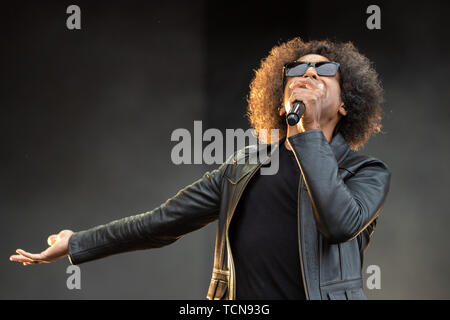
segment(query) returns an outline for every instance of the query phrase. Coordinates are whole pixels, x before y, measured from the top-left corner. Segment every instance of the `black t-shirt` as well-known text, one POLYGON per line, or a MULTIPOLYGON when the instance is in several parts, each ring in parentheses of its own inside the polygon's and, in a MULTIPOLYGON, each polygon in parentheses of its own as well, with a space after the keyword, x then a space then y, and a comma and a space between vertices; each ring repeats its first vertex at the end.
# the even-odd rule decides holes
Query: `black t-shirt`
POLYGON ((300 172, 294 154, 281 142, 279 152, 279 168, 276 175, 262 175, 257 171, 248 184, 238 204, 231 223, 229 232, 231 249, 236 273, 236 299, 290 299, 305 300, 305 295, 301 273, 298 243, 298 226, 297 215, 298 191, 300 172))

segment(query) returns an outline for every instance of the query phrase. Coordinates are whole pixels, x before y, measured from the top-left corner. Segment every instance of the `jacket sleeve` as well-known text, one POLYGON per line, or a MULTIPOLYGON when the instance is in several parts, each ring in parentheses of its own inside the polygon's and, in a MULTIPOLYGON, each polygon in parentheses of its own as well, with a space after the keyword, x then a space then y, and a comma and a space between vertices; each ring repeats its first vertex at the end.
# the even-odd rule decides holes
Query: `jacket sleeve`
POLYGON ((218 218, 220 203, 221 186, 226 162, 217 169, 205 173, 202 178, 181 190, 174 196, 158 207, 151 211, 113 221, 107 224, 97 226, 87 230, 74 233, 69 239, 68 247, 70 263, 74 265, 101 258, 114 254, 130 251, 162 247, 176 241, 185 234, 198 229, 212 222, 218 218))
POLYGON ((332 243, 346 242, 353 239, 372 223, 381 210, 389 189, 391 171, 382 161, 372 158, 364 163, 355 173, 356 174, 344 182, 338 173, 338 164, 332 149, 321 130, 316 129, 300 133, 288 138, 294 150, 296 156, 311 199, 316 224, 320 232, 332 243))

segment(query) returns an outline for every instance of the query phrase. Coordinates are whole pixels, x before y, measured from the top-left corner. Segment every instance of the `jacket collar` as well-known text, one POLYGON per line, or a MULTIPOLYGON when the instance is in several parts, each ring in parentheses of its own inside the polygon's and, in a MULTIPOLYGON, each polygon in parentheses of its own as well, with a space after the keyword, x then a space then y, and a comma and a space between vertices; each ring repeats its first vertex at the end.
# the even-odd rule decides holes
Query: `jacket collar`
MULTIPOLYGON (((281 144, 285 142, 286 137, 270 145, 265 144, 257 145, 253 145, 247 148, 245 153, 249 156, 250 155, 255 156, 255 152, 259 153, 261 149, 259 148, 265 148, 269 147, 270 151, 268 153, 264 153, 268 156, 264 159, 260 159, 258 156, 257 163, 248 163, 247 161, 239 167, 240 167, 239 173, 230 174, 228 178, 233 184, 237 184, 240 181, 244 181, 241 179, 249 173, 254 171, 262 165, 269 165, 269 161, 272 155, 281 144)), ((339 132, 335 132, 335 133, 330 144, 330 146, 335 156, 337 162, 339 167, 350 151, 349 146, 343 137, 339 132)), ((234 164, 237 165, 236 158, 234 164)))
MULTIPOLYGON (((335 131, 332 138, 331 142, 329 143, 332 150, 339 165, 343 160, 344 160, 350 150, 350 148, 348 144, 345 140, 341 133, 337 131, 335 131)), ((272 145, 277 147, 283 143, 285 143, 286 137, 285 137, 272 145)), ((272 151, 273 150, 277 149, 272 147, 272 151)))
POLYGON ((343 161, 351 149, 340 132, 337 132, 332 138, 331 143, 330 141, 330 146, 335 156, 336 160, 339 164, 343 161))

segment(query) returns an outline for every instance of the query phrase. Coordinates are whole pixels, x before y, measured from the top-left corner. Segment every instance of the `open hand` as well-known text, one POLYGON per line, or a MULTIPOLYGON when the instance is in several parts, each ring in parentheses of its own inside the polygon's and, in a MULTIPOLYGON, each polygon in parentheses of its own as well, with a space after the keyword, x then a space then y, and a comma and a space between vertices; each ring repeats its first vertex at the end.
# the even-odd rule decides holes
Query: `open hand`
POLYGON ((68 241, 70 237, 74 232, 70 230, 63 230, 56 234, 51 235, 47 238, 47 242, 49 246, 48 248, 40 253, 35 253, 35 254, 27 252, 21 249, 17 249, 16 252, 18 255, 10 255, 10 261, 21 262, 24 266, 39 263, 50 263, 55 261, 68 255, 68 241))

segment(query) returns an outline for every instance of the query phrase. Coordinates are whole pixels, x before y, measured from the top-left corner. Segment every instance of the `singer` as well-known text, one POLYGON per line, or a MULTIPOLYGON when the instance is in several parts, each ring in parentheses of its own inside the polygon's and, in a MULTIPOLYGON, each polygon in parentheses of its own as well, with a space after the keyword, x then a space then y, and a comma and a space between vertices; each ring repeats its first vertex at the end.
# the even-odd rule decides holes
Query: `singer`
MULTIPOLYGON (((365 299, 362 277, 363 258, 389 190, 391 172, 387 165, 380 160, 357 152, 372 135, 381 131, 383 91, 376 72, 368 59, 359 52, 351 42, 343 43, 326 40, 304 42, 299 37, 275 46, 261 63, 251 83, 248 98, 248 118, 259 137, 263 140, 262 129, 279 129, 279 141, 266 137, 272 153, 279 152, 279 171, 273 175, 260 175, 260 169, 265 163, 254 164, 228 161, 179 192, 160 206, 150 211, 77 232, 65 230, 48 237, 49 247, 40 253, 33 254, 20 249, 9 259, 28 265, 36 263, 48 263, 67 256, 72 264, 79 264, 127 251, 163 247, 179 239, 185 234, 218 220, 214 264, 210 285, 207 295, 207 299, 365 299), (294 105, 304 105, 304 110, 297 111, 299 122, 289 126, 286 118, 294 105)), ((233 155, 234 160, 245 159, 259 150, 251 145, 233 155)))

